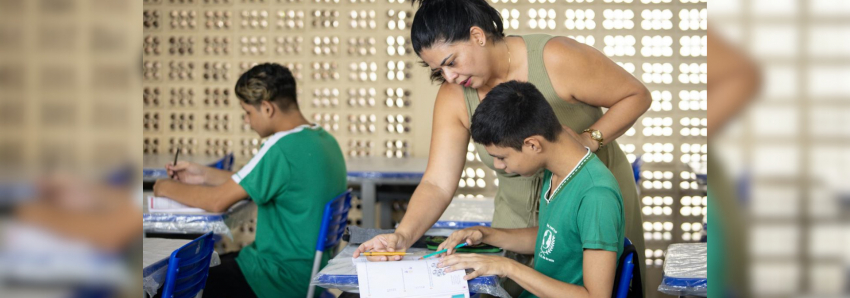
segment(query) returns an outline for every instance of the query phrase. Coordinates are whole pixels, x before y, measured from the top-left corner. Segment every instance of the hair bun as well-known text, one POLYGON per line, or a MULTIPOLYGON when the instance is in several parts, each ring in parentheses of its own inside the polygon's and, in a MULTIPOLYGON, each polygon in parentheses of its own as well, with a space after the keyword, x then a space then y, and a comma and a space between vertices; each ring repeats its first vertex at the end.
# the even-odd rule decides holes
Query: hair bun
POLYGON ((420 7, 424 6, 429 5, 444 3, 450 1, 468 1, 466 0, 412 0, 410 5, 415 5, 418 1, 420 7))

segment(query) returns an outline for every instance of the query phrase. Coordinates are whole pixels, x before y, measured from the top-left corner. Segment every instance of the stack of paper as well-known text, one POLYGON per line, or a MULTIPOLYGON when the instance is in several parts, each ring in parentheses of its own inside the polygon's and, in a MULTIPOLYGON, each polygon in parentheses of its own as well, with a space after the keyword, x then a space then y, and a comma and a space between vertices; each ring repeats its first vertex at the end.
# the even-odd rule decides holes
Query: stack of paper
POLYGON ((444 272, 444 268, 438 268, 439 259, 433 258, 418 260, 414 258, 406 258, 401 261, 389 262, 368 262, 364 256, 354 260, 357 271, 360 295, 364 298, 388 298, 411 297, 469 298, 469 290, 467 281, 463 279, 466 273, 462 270, 451 272, 444 272))
POLYGON ((148 199, 148 209, 150 213, 164 212, 173 213, 204 213, 208 211, 201 209, 187 206, 168 198, 163 197, 149 196, 148 199))

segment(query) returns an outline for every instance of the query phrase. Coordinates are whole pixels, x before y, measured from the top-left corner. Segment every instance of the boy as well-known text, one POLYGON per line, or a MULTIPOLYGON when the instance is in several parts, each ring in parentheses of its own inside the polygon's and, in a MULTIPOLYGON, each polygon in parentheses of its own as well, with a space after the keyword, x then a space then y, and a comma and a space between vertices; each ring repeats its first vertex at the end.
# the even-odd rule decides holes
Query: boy
MULTIPOLYGON (((307 121, 298 108, 295 81, 290 71, 281 65, 268 63, 256 66, 244 73, 236 83, 235 92, 246 115, 246 120, 253 130, 266 140, 261 149, 242 169, 235 173, 215 169, 185 162, 166 166, 169 175, 176 174, 178 181, 166 179, 158 180, 154 186, 154 195, 167 197, 187 205, 221 213, 238 201, 249 197, 258 205, 256 240, 237 253, 222 256, 222 265, 211 268, 203 297, 306 297, 324 204, 346 190, 346 171, 343 155, 336 140, 320 127, 307 121)), ((329 254, 325 254, 322 264, 326 264, 329 254)))
POLYGON ((539 227, 520 229, 500 229, 485 227, 474 227, 455 232, 439 248, 452 248, 462 242, 474 245, 482 242, 522 254, 532 254, 536 257, 533 269, 507 258, 474 254, 453 254, 451 249, 440 264, 450 271, 470 268, 475 270, 465 277, 470 279, 483 275, 495 275, 511 278, 526 290, 520 297, 611 297, 617 264, 624 245, 624 214, 619 187, 614 177, 601 161, 577 140, 578 136, 572 130, 563 128, 543 96, 532 84, 510 81, 497 86, 490 91, 474 113, 471 125, 471 134, 474 141, 486 146, 487 153, 494 157, 494 165, 507 172, 529 177, 543 168, 544 174, 539 211, 539 227))

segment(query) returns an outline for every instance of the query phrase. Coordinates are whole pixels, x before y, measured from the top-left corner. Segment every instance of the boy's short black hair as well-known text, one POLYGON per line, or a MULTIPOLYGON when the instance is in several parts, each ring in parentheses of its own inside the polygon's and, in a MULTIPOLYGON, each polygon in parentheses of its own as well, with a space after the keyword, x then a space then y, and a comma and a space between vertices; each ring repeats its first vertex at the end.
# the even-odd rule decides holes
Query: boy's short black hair
MULTIPOLYGON (((413 3, 419 2, 419 7, 415 13, 411 27, 411 41, 414 51, 417 55, 421 54, 422 49, 426 49, 439 42, 451 43, 457 41, 467 41, 470 37, 470 28, 478 26, 492 39, 497 41, 504 38, 504 26, 500 13, 485 0, 414 0, 413 3)), ((442 77, 438 74, 432 74, 431 81, 443 81, 442 77)))
POLYGON ((549 103, 533 84, 525 82, 509 81, 498 85, 491 90, 475 111, 471 121, 471 136, 475 142, 486 146, 494 145, 501 147, 509 147, 521 151, 524 140, 530 136, 539 135, 552 142, 556 141, 562 127, 549 103))
POLYGON ((279 64, 273 63, 263 63, 255 66, 241 75, 235 86, 235 94, 242 102, 256 107, 260 105, 262 101, 268 101, 273 103, 283 110, 288 110, 294 108, 298 108, 296 93, 296 83, 292 74, 289 69, 279 64))

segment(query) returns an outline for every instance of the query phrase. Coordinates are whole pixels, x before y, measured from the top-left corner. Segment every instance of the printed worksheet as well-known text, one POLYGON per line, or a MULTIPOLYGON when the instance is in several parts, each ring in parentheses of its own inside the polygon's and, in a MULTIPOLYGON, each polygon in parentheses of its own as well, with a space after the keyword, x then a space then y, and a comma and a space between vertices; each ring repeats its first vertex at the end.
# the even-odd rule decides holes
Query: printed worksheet
POLYGON ((412 258, 394 262, 369 262, 362 257, 354 260, 357 271, 360 295, 364 298, 397 298, 402 297, 455 298, 469 298, 469 290, 467 281, 463 279, 466 273, 462 270, 451 272, 444 272, 443 268, 436 267, 440 259, 434 258, 419 260, 412 258))
POLYGON ((187 206, 168 198, 163 197, 149 196, 148 199, 148 208, 149 212, 158 212, 191 213, 205 213, 206 211, 199 208, 195 208, 187 206))

